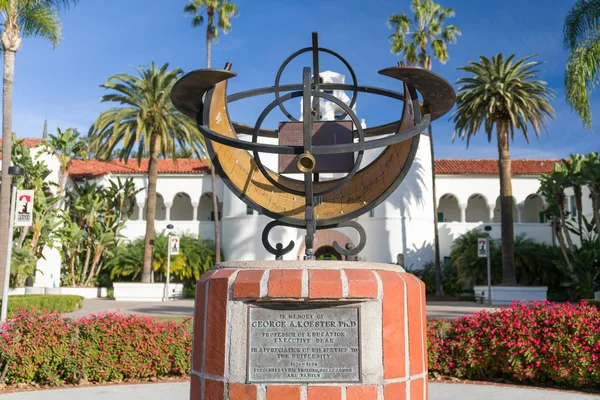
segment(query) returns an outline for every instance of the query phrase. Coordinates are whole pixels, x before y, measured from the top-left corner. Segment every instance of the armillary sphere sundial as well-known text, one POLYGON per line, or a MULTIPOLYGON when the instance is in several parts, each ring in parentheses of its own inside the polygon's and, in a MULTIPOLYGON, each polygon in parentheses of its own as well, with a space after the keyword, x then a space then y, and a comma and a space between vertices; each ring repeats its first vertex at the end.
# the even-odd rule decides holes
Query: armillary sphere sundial
POLYGON ((420 135, 432 121, 442 116, 452 108, 456 99, 454 90, 446 80, 432 72, 418 67, 399 66, 383 69, 379 73, 403 82, 404 93, 382 88, 359 85, 353 69, 343 57, 330 49, 319 47, 317 34, 313 33, 312 46, 296 51, 280 66, 273 86, 227 95, 227 80, 236 76, 228 62, 224 69, 203 69, 188 73, 175 84, 171 93, 172 102, 178 110, 197 121, 197 126, 206 139, 209 154, 217 171, 229 189, 248 205, 274 219, 263 230, 264 247, 279 259, 294 248, 294 241, 284 247, 280 242, 274 248, 268 241, 269 232, 276 226, 286 226, 305 229, 305 259, 314 259, 313 243, 316 230, 349 227, 356 229, 361 237, 355 248, 346 248, 334 241, 333 246, 343 256, 357 255, 366 245, 366 232, 354 219, 382 203, 401 183, 411 167, 418 147, 420 135), (368 93, 404 101, 399 120, 384 125, 362 129, 360 120, 353 109, 358 93, 368 93), (275 97, 259 116, 254 127, 230 121, 227 103, 268 93, 275 97), (339 59, 350 72, 353 84, 325 83, 312 77, 320 77, 319 65, 321 53, 327 53, 339 59), (304 66, 301 84, 279 85, 284 68, 298 55, 312 52, 312 68, 304 66), (279 131, 262 128, 263 121, 278 106, 291 122, 281 123, 279 131), (336 104, 343 112, 328 121, 321 121, 320 99, 336 104), (267 169, 259 158, 261 153, 280 154, 279 171, 267 169), (302 117, 300 122, 288 112, 284 103, 295 98, 302 98, 302 117), (367 166, 361 165, 365 150, 384 148, 381 154, 367 166), (347 173, 342 178, 319 182, 319 172, 347 173), (349 105, 332 95, 333 90, 352 91, 349 105), (279 138, 279 144, 258 143, 258 137, 279 138), (303 174, 303 180, 285 176, 288 171, 303 174), (251 141, 239 139, 238 134, 251 135, 251 141), (294 157, 295 162, 289 165, 289 157, 294 157))

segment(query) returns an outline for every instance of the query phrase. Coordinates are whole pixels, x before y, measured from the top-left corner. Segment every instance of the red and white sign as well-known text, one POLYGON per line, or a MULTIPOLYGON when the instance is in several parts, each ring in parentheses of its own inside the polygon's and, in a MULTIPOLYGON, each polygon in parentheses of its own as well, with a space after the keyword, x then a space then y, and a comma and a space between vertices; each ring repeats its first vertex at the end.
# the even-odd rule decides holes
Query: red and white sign
POLYGON ((14 215, 14 226, 31 226, 33 222, 34 190, 18 190, 16 194, 16 203, 14 215))
POLYGON ((489 240, 486 238, 478 238, 477 246, 478 256, 484 258, 488 256, 489 248, 489 240))
POLYGON ((177 236, 169 236, 169 255, 179 255, 180 249, 180 238, 177 236))

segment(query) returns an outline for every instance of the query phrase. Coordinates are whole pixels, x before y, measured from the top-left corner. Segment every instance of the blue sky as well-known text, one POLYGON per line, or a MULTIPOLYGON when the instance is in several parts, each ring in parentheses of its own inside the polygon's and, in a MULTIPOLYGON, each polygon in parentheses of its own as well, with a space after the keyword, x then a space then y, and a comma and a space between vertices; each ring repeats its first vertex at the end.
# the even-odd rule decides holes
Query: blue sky
MULTIPOLYGON (((119 73, 135 73, 134 67, 141 64, 167 62, 186 71, 205 67, 204 28, 193 29, 181 10, 188 0, 82 0, 80 5, 63 15, 63 41, 57 49, 39 39, 26 39, 17 55, 15 80, 13 129, 19 137, 41 137, 44 119, 48 120, 50 132, 71 126, 86 132, 97 116, 108 105, 98 102, 105 91, 99 87, 109 76, 119 73)), ((278 67, 289 54, 310 44, 312 31, 319 31, 321 45, 342 54, 355 69, 360 84, 387 87, 394 90, 402 90, 396 81, 377 75, 378 70, 395 65, 400 58, 391 54, 386 21, 390 14, 408 12, 410 1, 373 0, 369 2, 353 0, 237 0, 241 13, 233 21, 233 30, 212 47, 213 67, 220 67, 230 60, 238 77, 232 80, 229 87, 231 93, 256 87, 272 85, 278 67)), ((574 0, 507 0, 500 2, 473 0, 443 0, 442 5, 455 9, 456 17, 450 20, 464 32, 457 43, 449 47, 450 61, 445 65, 434 62, 434 70, 453 83, 463 74, 457 68, 482 55, 492 56, 500 52, 522 56, 538 53, 537 59, 544 62, 543 77, 557 93, 553 103, 557 116, 549 125, 548 133, 528 145, 520 136, 516 138, 511 150, 513 158, 567 157, 569 153, 600 151, 600 93, 592 97, 595 131, 587 131, 565 102, 562 81, 567 54, 562 45, 562 29, 564 18, 574 0)), ((488 143, 485 134, 478 135, 467 150, 463 141, 452 142, 453 126, 447 115, 433 124, 437 158, 497 158, 496 142, 488 143)), ((401 103, 359 94, 357 114, 370 126, 391 121, 399 115, 401 103)), ((263 97, 231 105, 232 119, 252 124, 264 106, 271 98, 263 97)), ((311 65, 309 56, 292 63, 284 75, 284 83, 300 82, 302 65, 311 65)), ((343 66, 331 59, 324 58, 322 68, 345 73, 343 66)), ((271 125, 285 118, 274 113, 270 119, 271 125)))

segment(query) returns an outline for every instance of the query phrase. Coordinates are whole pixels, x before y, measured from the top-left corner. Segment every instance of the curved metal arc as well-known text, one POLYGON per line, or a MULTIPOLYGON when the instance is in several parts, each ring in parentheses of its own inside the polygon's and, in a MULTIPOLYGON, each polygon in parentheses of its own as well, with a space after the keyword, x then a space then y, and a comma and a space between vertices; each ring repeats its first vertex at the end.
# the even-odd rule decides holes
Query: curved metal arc
POLYGON ((412 66, 397 66, 395 67, 387 68, 379 71, 380 74, 400 80, 413 87, 420 92, 423 98, 423 106, 431 115, 431 121, 435 120, 446 114, 454 105, 456 101, 456 94, 452 86, 447 80, 431 71, 423 68, 412 66))
POLYGON ((276 259, 279 260, 286 254, 293 250, 295 245, 294 241, 290 241, 288 245, 284 248, 282 243, 278 242, 274 248, 270 243, 268 236, 273 228, 277 226, 290 226, 277 220, 273 220, 268 223, 263 230, 262 235, 262 241, 263 245, 268 252, 276 256, 276 259))
POLYGON ((341 223, 337 225, 338 228, 349 227, 353 228, 358 232, 359 236, 359 244, 355 247, 351 249, 342 248, 335 240, 332 244, 335 250, 342 255, 347 256, 353 256, 359 254, 364 248, 366 244, 366 232, 362 226, 358 222, 354 221, 347 221, 341 223))
MULTIPOLYGON (((338 189, 350 180, 355 173, 359 170, 364 154, 364 150, 359 150, 352 169, 345 177, 327 182, 330 186, 313 194, 315 196, 322 196, 338 189)), ((311 91, 309 95, 317 97, 322 97, 337 104, 343 109, 348 112, 352 120, 357 127, 357 131, 359 135, 359 143, 364 143, 364 134, 357 115, 345 103, 331 95, 324 93, 311 91)), ((305 196, 306 191, 300 191, 281 184, 270 175, 267 169, 262 162, 258 151, 253 151, 253 155, 258 168, 264 177, 272 184, 279 189, 300 196, 305 196)), ((258 136, 258 132, 267 115, 277 106, 278 101, 274 99, 263 111, 257 120, 252 135, 252 142, 257 144, 258 136)), ((281 97, 281 101, 287 101, 302 94, 301 92, 293 92, 281 97)), ((299 184, 305 184, 305 181, 288 178, 290 180, 299 184)), ((312 148, 313 153, 318 146, 312 148)))
MULTIPOLYGON (((358 93, 356 89, 358 85, 356 75, 349 63, 339 54, 329 49, 325 48, 317 47, 317 52, 323 52, 332 55, 340 60, 350 72, 353 82, 352 87, 353 93, 350 104, 350 109, 355 105, 358 93)), ((290 62, 299 55, 308 52, 314 51, 314 47, 310 46, 299 50, 290 55, 281 65, 276 75, 275 84, 274 86, 277 90, 274 91, 276 100, 280 101, 280 95, 278 89, 282 73, 290 62)), ((299 122, 296 118, 291 115, 281 101, 278 105, 284 115, 294 122, 299 122)), ((348 114, 344 114, 338 119, 343 119, 348 114)))

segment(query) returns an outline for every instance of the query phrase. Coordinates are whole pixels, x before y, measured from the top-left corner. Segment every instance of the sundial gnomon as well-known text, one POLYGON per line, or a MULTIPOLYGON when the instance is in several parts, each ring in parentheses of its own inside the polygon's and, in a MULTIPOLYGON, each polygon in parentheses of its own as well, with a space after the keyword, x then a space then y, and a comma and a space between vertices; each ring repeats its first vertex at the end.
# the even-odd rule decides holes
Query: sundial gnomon
POLYGON ((341 255, 350 256, 358 254, 366 244, 366 232, 355 219, 380 204, 396 189, 408 172, 416 155, 421 132, 425 131, 429 123, 445 114, 455 103, 455 94, 451 85, 443 78, 423 68, 401 65, 384 69, 379 73, 401 81, 401 85, 391 81, 396 86, 403 87, 404 93, 382 88, 359 85, 352 67, 342 56, 330 49, 319 47, 317 34, 313 33, 312 46, 296 51, 280 66, 273 86, 250 90, 227 96, 227 80, 236 76, 229 62, 223 70, 215 69, 197 70, 187 74, 176 83, 171 94, 173 104, 183 113, 197 121, 197 126, 206 139, 209 154, 219 174, 229 189, 248 205, 274 219, 263 230, 263 244, 269 252, 280 258, 294 248, 293 240, 286 246, 280 243, 273 247, 268 240, 269 232, 276 226, 287 226, 305 229, 305 259, 314 259, 314 235, 317 230, 349 227, 357 230, 360 237, 359 244, 351 249, 334 241, 333 246, 341 255), (403 101, 399 119, 387 124, 363 129, 359 118, 352 109, 360 93, 369 93, 403 101), (258 95, 273 95, 274 99, 261 113, 253 127, 230 121, 227 104, 258 95), (279 137, 280 130, 272 130, 261 127, 265 119, 277 106, 301 133, 301 144, 280 144, 258 143, 258 137, 279 137), (327 53, 339 59, 350 72, 352 84, 324 83, 312 77, 320 77, 320 53, 327 53), (353 163, 342 178, 319 182, 318 174, 319 165, 327 161, 327 156, 353 154, 353 163), (351 139, 345 143, 315 144, 313 125, 326 126, 333 131, 342 127, 334 121, 342 121, 348 117, 352 123, 351 139), (261 160, 261 152, 294 156, 298 170, 303 179, 297 179, 265 167, 261 160), (301 83, 281 85, 280 80, 285 67, 295 58, 304 53, 312 53, 312 66, 303 67, 301 83), (319 99, 335 103, 344 111, 335 117, 331 124, 320 120, 319 99), (285 103, 296 98, 302 98, 302 121, 298 121, 286 108, 285 103), (365 150, 383 148, 382 153, 372 162, 365 166, 361 165, 365 150), (331 94, 332 90, 352 91, 350 105, 331 94), (238 134, 251 134, 251 141, 239 139, 238 134))

